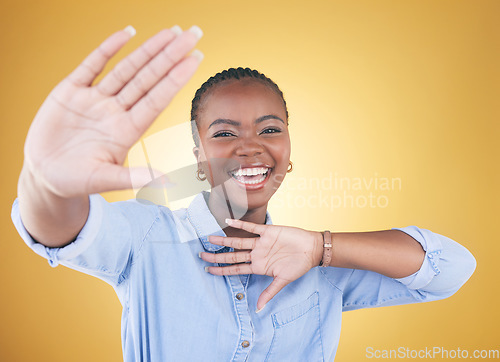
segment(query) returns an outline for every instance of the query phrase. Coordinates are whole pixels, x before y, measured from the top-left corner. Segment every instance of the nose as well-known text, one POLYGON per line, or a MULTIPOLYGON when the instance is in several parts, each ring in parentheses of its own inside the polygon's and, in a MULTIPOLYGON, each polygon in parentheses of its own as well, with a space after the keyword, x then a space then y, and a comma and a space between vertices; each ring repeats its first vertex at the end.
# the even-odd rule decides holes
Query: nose
POLYGON ((236 150, 236 155, 243 157, 251 157, 259 155, 265 151, 263 146, 256 137, 241 137, 240 141, 236 150))

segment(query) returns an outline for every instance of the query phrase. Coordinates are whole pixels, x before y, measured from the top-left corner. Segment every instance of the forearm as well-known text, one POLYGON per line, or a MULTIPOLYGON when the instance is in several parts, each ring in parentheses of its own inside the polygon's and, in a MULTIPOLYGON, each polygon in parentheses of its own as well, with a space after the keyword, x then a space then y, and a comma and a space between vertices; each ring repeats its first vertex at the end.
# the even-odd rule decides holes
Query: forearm
POLYGON ((425 256, 425 252, 419 242, 400 230, 385 230, 383 231, 344 233, 332 233, 332 259, 329 266, 347 268, 367 270, 373 271, 392 278, 400 278, 408 276, 418 271, 422 264, 425 256))
POLYGON ((83 227, 87 219, 89 212, 89 201, 88 196, 76 198, 63 198, 55 194, 36 179, 26 166, 24 166, 19 179, 18 188, 19 207, 21 218, 25 227, 32 237, 43 245, 50 247, 61 247, 73 241, 83 227))

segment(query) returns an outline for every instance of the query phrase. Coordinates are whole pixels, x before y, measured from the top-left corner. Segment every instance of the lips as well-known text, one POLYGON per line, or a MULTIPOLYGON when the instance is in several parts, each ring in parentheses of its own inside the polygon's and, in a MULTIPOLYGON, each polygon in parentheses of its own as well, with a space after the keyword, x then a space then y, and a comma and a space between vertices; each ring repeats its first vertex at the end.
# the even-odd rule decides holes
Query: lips
POLYGON ((252 189, 263 185, 268 178, 272 170, 272 168, 264 166, 258 167, 241 167, 235 170, 229 172, 230 176, 237 182, 242 185, 247 189, 252 188, 252 189))

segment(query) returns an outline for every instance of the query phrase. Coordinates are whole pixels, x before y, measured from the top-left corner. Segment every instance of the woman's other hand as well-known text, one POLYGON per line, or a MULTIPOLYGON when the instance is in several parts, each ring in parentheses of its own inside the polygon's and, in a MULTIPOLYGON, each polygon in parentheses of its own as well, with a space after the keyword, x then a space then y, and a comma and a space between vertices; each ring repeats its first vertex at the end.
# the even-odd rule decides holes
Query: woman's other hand
POLYGON ((241 251, 215 254, 204 252, 199 255, 202 259, 211 263, 225 263, 233 265, 221 267, 208 267, 207 271, 215 275, 258 274, 271 276, 275 279, 261 294, 257 303, 258 312, 284 287, 307 273, 310 269, 319 265, 323 252, 323 238, 321 232, 314 232, 292 227, 256 224, 239 220, 228 220, 229 225, 260 236, 249 238, 210 236, 209 241, 214 244, 231 247, 241 251))

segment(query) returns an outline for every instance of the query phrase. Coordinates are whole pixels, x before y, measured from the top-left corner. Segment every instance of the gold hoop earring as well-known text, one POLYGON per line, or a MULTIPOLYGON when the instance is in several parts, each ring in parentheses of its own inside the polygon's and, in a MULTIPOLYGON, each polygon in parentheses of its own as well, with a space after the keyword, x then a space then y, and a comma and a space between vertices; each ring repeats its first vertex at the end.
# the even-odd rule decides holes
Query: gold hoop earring
POLYGON ((289 161, 288 170, 287 168, 287 173, 289 173, 293 171, 293 165, 292 161, 289 161))
POLYGON ((200 181, 205 181, 207 179, 205 175, 203 170, 202 169, 198 169, 196 172, 196 178, 200 181), (201 176, 202 175, 204 176, 201 176))

